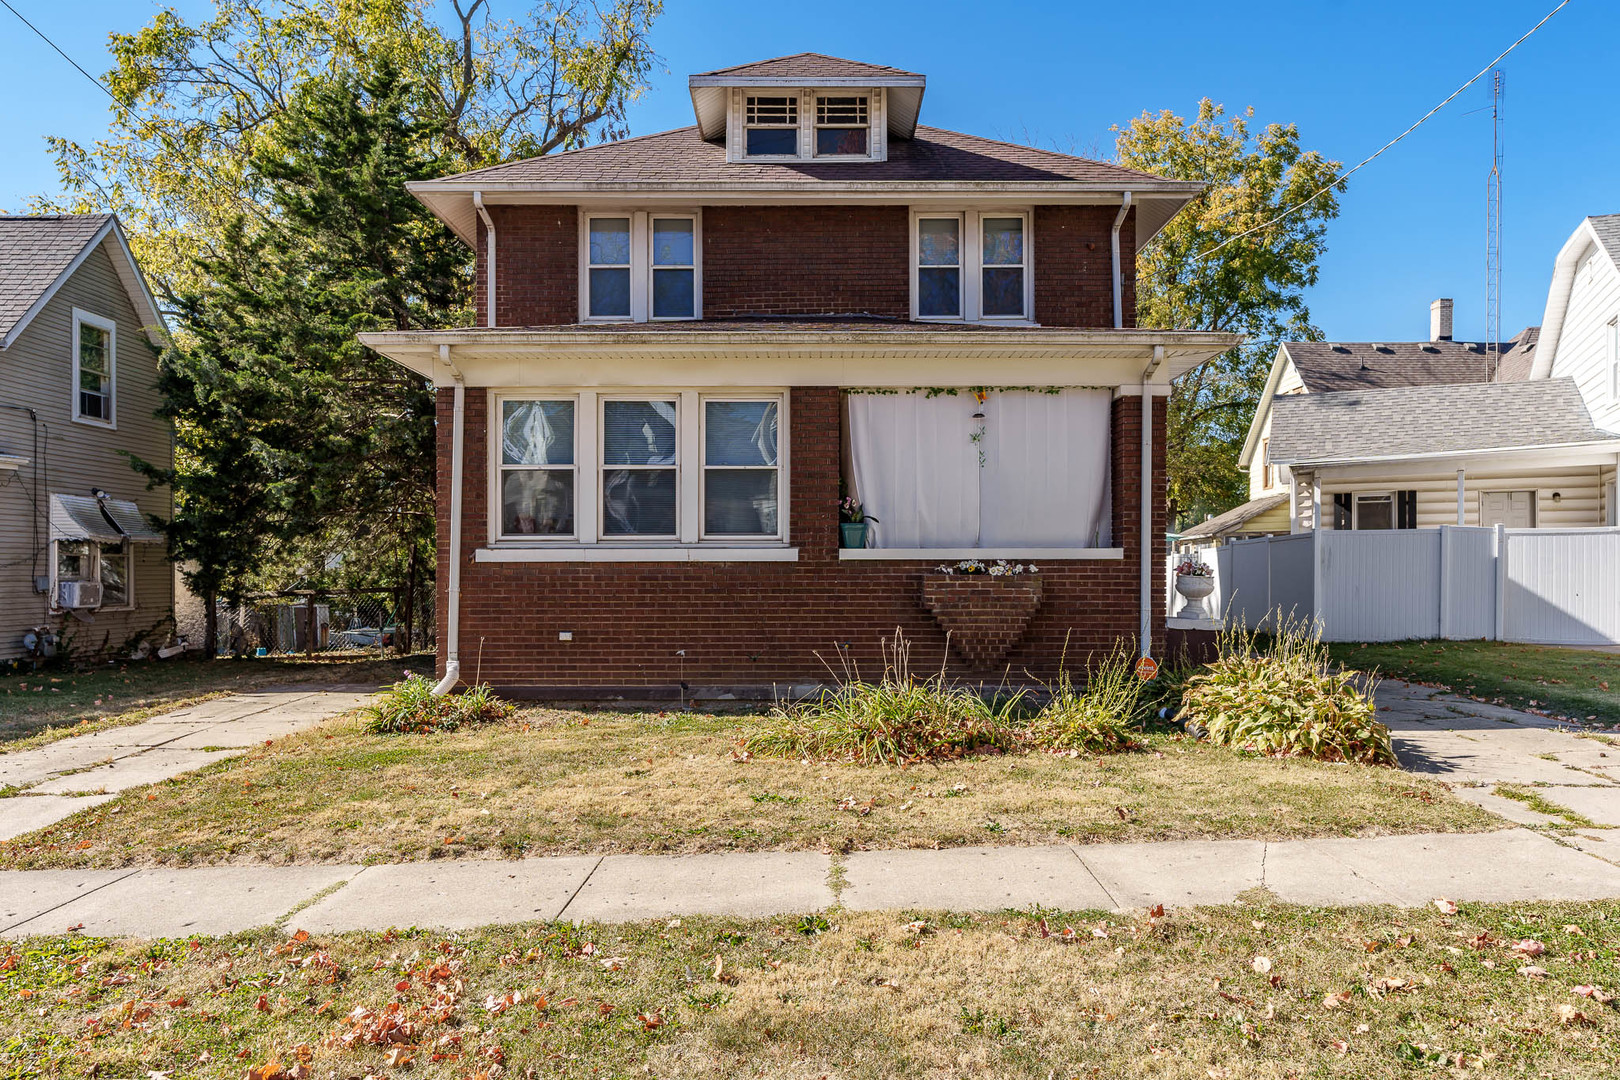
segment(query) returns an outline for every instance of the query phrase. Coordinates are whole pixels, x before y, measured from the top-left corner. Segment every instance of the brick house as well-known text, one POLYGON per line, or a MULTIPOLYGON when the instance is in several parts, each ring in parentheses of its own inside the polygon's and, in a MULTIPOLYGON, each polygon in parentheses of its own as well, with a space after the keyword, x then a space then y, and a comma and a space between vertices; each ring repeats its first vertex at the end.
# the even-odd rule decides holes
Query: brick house
POLYGON ((666 696, 682 683, 699 692, 770 693, 773 686, 813 683, 847 662, 875 676, 882 637, 903 630, 915 669, 945 665, 962 678, 1039 677, 1122 640, 1145 652, 1163 647, 1164 404, 1172 378, 1236 343, 1231 335, 1135 328, 1135 254, 1201 187, 1092 161, 918 125, 925 77, 892 68, 804 53, 691 77, 694 126, 417 183, 412 191, 477 252, 477 326, 456 331, 366 333, 361 339, 438 387, 440 668, 448 680, 481 678, 517 696, 666 696), (1037 565, 1039 573, 992 579, 940 574, 940 565, 971 558, 1037 565), (874 518, 864 547, 840 547, 841 496, 858 498, 874 518))

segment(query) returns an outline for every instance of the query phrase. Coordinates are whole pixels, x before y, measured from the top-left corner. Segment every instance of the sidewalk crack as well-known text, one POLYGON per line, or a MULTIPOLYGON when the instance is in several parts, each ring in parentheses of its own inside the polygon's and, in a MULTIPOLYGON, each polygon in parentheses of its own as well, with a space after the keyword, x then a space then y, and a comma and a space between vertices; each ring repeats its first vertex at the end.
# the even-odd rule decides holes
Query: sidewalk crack
POLYGON ((1086 861, 1075 846, 1070 845, 1068 848, 1093 881, 1108 899, 1114 910, 1119 910, 1123 907, 1118 900, 1101 880, 1093 869, 1086 861))
POLYGON ((124 874, 85 891, 78 893, 64 901, 5 926, 0 926, 0 933, 7 933, 19 926, 43 917, 95 892, 120 882, 141 872, 142 868, 137 867, 124 874))

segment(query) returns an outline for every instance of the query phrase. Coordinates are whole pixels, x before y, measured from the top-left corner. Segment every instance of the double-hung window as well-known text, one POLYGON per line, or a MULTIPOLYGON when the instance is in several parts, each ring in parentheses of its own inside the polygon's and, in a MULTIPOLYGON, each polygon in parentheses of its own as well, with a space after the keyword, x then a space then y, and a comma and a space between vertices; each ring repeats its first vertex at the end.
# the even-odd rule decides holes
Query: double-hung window
POLYGON ((709 537, 771 537, 779 534, 779 405, 776 399, 707 399, 703 402, 703 496, 704 502, 703 533, 709 537))
POLYGON ((575 536, 576 452, 575 429, 575 399, 502 399, 499 473, 500 537, 571 538, 575 536))
POLYGON ((73 324, 73 417, 77 421, 114 427, 116 325, 113 321, 76 308, 72 310, 73 324))
POLYGON ((817 157, 841 156, 866 157, 869 153, 869 103, 866 95, 820 96, 816 97, 815 153, 817 157))
POLYGON ((799 98, 793 95, 749 95, 746 99, 744 122, 745 151, 748 157, 795 157, 799 155, 799 98))
POLYGON ((701 318, 701 237, 699 216, 695 213, 651 213, 642 211, 584 215, 582 227, 581 262, 581 321, 633 322, 701 318))
POLYGON ((500 417, 500 437, 491 454, 491 541, 516 546, 606 550, 616 545, 635 548, 713 544, 717 546, 786 540, 785 396, 778 392, 706 394, 696 389, 631 392, 580 390, 494 394, 492 415, 500 417))
POLYGON ((1022 212, 967 211, 956 213, 920 212, 913 216, 913 316, 918 319, 960 320, 969 322, 1028 321, 1032 315, 1033 295, 1029 248, 1029 214, 1022 212))

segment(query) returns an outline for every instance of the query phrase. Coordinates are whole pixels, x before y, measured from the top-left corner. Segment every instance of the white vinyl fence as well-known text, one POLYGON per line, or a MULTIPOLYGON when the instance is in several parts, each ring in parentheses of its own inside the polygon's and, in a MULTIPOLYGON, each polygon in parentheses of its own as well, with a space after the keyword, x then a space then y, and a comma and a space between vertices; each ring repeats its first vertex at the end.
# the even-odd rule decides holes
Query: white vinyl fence
MULTIPOLYGON (((1193 553, 1216 569, 1216 590, 1207 605, 1234 625, 1271 630, 1282 620, 1316 621, 1329 641, 1383 641, 1421 638, 1488 639, 1548 644, 1620 644, 1620 529, 1510 529, 1446 526, 1435 529, 1371 531, 1328 531, 1238 541, 1193 553)), ((1179 596, 1172 596, 1172 614, 1182 606, 1179 596)), ((1172 569, 1186 554, 1170 558, 1172 569)))

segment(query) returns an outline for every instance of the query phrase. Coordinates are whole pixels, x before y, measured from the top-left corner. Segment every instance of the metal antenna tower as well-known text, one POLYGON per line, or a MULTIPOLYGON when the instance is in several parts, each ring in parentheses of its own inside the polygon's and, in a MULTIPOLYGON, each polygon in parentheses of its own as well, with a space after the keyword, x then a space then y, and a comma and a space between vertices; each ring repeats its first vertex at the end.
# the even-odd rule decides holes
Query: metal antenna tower
POLYGON ((1503 140, 1502 136, 1504 77, 1502 69, 1492 70, 1492 93, 1493 150, 1492 165, 1487 181, 1486 234, 1486 351, 1493 378, 1499 360, 1502 339, 1501 316, 1501 283, 1502 269, 1501 246, 1503 140))

